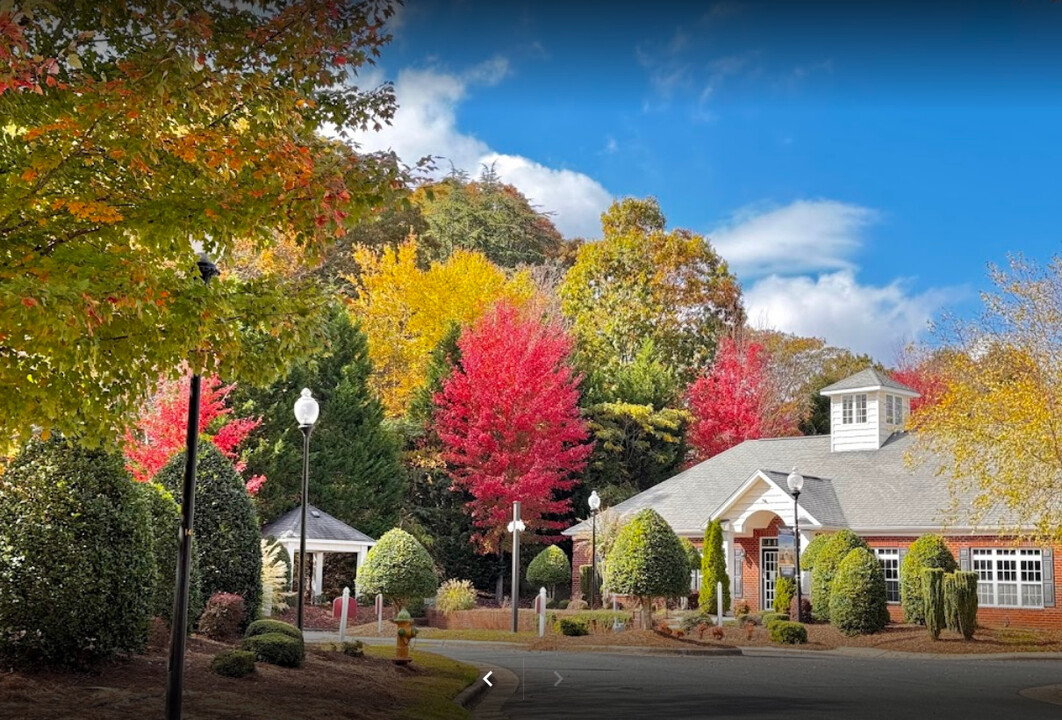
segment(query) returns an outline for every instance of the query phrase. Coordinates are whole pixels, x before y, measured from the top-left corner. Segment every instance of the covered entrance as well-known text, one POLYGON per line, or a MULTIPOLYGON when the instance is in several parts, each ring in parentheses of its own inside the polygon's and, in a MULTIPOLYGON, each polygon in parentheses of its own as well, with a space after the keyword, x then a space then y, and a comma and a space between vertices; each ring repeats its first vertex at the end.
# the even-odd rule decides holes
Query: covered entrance
POLYGON ((775 585, 778 567, 778 537, 763 537, 759 540, 761 545, 760 554, 761 581, 760 586, 760 608, 765 610, 773 608, 775 596, 775 585))

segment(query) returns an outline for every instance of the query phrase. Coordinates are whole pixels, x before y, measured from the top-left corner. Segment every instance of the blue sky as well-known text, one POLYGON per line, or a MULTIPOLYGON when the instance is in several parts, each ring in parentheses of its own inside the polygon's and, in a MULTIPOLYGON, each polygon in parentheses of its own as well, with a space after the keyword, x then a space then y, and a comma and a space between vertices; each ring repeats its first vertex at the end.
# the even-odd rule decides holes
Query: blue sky
POLYGON ((947 309, 964 315, 977 311, 987 262, 1004 262, 1009 251, 1044 260, 1062 248, 1062 4, 1036 0, 987 3, 772 3, 731 0, 713 3, 560 3, 410 2, 399 13, 394 42, 365 82, 394 81, 400 106, 393 128, 359 139, 367 149, 393 148, 410 163, 426 153, 473 172, 486 161, 548 212, 566 235, 596 236, 599 214, 613 197, 655 195, 672 225, 706 233, 741 278, 752 323, 820 337, 890 361, 906 341, 925 337, 926 322, 947 309))

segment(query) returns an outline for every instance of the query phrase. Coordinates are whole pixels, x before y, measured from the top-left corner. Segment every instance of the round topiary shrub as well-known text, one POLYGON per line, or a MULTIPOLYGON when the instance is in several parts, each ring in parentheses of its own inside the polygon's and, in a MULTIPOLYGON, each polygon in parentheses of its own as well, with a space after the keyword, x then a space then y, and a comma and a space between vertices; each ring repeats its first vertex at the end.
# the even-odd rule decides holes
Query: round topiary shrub
POLYGON ((689 560, 678 538, 666 521, 652 509, 644 509, 637 514, 621 530, 607 558, 605 582, 611 593, 634 596, 640 599, 643 626, 646 630, 652 628, 652 600, 656 597, 679 597, 689 591, 689 560))
POLYGON ((198 624, 198 629, 200 633, 213 640, 222 641, 230 641, 238 637, 245 614, 244 604, 241 596, 231 593, 216 593, 207 602, 198 624))
POLYGON ((830 603, 832 582, 841 562, 855 548, 869 549, 867 542, 849 530, 845 529, 828 536, 815 558, 812 574, 812 617, 817 622, 830 622, 830 603))
POLYGON ((555 545, 551 545, 536 555, 528 566, 526 573, 526 580, 535 587, 545 586, 548 590, 550 597, 554 596, 557 585, 570 582, 572 573, 570 562, 562 549, 555 545))
MULTIPOLYGON (((152 615, 163 619, 169 624, 172 620, 178 556, 180 540, 179 536, 180 522, 179 506, 168 491, 160 485, 153 483, 140 483, 140 487, 146 496, 154 535, 153 554, 157 580, 152 600, 152 615)), ((189 633, 195 627, 204 607, 204 601, 197 558, 193 552, 190 565, 187 622, 189 633)))
POLYGON ((252 652, 258 661, 283 667, 301 667, 305 657, 305 646, 303 640, 294 638, 289 635, 280 633, 268 633, 245 638, 241 645, 242 649, 252 652))
POLYGON ((215 674, 233 678, 243 678, 255 672, 255 653, 243 650, 232 649, 221 652, 213 658, 210 668, 215 674))
POLYGON ((438 584, 433 562, 424 546, 407 532, 395 527, 383 535, 369 551, 365 563, 359 570, 356 579, 358 596, 382 595, 397 608, 405 607, 415 600, 420 601, 435 594, 438 584))
MULTIPOLYGON (((203 596, 208 598, 219 592, 239 594, 243 599, 245 610, 244 626, 257 617, 262 593, 261 582, 262 561, 258 517, 243 482, 233 465, 210 441, 199 445, 196 485, 193 547, 198 560, 203 596)), ((174 456, 157 474, 155 480, 171 492, 178 503, 182 500, 180 495, 186 455, 182 452, 174 456)))
POLYGON ((474 609, 476 605, 476 592, 470 580, 462 580, 450 579, 441 584, 437 592, 435 600, 435 609, 447 615, 457 611, 474 609))
POLYGON ((812 572, 820 552, 833 535, 827 534, 820 534, 815 536, 807 546, 801 549, 801 568, 803 572, 812 572))
POLYGON ((296 639, 303 640, 303 633, 294 625, 281 621, 269 619, 261 619, 251 623, 246 630, 245 637, 251 637, 271 633, 277 633, 284 634, 296 639))
POLYGON ((917 538, 910 546, 900 568, 900 580, 901 600, 905 622, 913 624, 925 624, 925 615, 924 608, 925 598, 922 589, 922 570, 929 568, 939 568, 948 574, 959 569, 954 557, 940 535, 928 534, 917 538))
POLYGON ((830 592, 830 622, 845 635, 869 634, 881 631, 889 621, 886 600, 886 590, 884 574, 879 561, 869 549, 859 547, 850 551, 838 567, 830 592))
POLYGON ((141 651, 146 645, 156 582, 152 534, 146 496, 129 475, 120 456, 97 450, 84 450, 54 436, 49 441, 30 440, 0 477, 0 658, 17 663, 80 666, 124 652, 141 651))
POLYGON ((807 642, 807 628, 802 624, 797 622, 783 621, 775 621, 768 626, 768 630, 771 641, 783 644, 802 644, 807 642))

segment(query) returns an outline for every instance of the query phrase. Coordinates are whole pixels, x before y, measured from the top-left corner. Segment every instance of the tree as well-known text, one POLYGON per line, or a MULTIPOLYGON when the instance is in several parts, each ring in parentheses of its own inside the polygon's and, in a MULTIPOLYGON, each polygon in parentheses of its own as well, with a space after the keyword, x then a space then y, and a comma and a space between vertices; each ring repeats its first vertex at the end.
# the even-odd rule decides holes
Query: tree
POLYGON ((346 130, 378 127, 392 117, 396 105, 390 85, 365 91, 348 83, 351 76, 373 62, 390 37, 381 27, 394 10, 386 0, 352 3, 309 0, 266 0, 240 12, 219 0, 194 5, 65 2, 20 4, 3 13, 5 45, 13 50, 0 69, 0 117, 4 118, 0 163, 0 382, 21 392, 0 399, 0 436, 18 442, 33 428, 56 429, 87 443, 115 442, 155 388, 161 370, 174 378, 181 367, 234 380, 267 381, 294 355, 309 353, 319 330, 321 291, 317 282, 290 280, 278 272, 245 281, 226 271, 205 286, 195 268, 195 241, 215 258, 223 258, 244 241, 264 252, 289 237, 311 257, 319 256, 335 237, 403 191, 408 177, 393 154, 360 155, 349 145, 317 134, 326 124, 346 130))
POLYGON ((935 404, 940 398, 945 388, 942 370, 949 360, 950 352, 946 349, 939 349, 932 351, 911 347, 906 350, 901 357, 897 368, 893 369, 890 374, 893 379, 917 391, 921 396, 910 400, 911 415, 917 413, 921 408, 935 404))
POLYGON ((908 549, 900 568, 900 579, 901 601, 904 612, 904 622, 911 624, 926 624, 925 599, 922 582, 923 570, 930 568, 938 568, 947 574, 959 569, 954 557, 941 536, 934 534, 926 534, 915 540, 908 549))
POLYGON ((572 323, 572 331, 579 344, 580 366, 588 369, 632 362, 647 340, 651 340, 661 362, 674 369, 684 384, 712 356, 719 337, 744 322, 739 285, 725 263, 702 236, 683 230, 664 231, 664 219, 656 201, 628 198, 613 204, 602 216, 604 238, 598 242, 583 244, 560 290, 563 311, 572 323))
POLYGON ((572 568, 567 556, 561 548, 555 545, 551 545, 538 553, 528 566, 526 573, 527 582, 537 587, 542 586, 547 587, 550 597, 555 597, 557 585, 570 582, 572 574, 572 568))
POLYGON ((690 572, 699 572, 701 569, 701 555, 693 544, 688 538, 679 536, 680 541, 687 556, 690 572))
POLYGON ((857 548, 870 549, 865 541, 850 530, 845 529, 829 535, 815 559, 812 574, 812 607, 814 620, 818 622, 831 622, 831 600, 832 584, 840 564, 851 551, 857 548))
POLYGON ((810 376, 800 392, 810 406, 810 410, 800 425, 800 431, 805 435, 821 435, 830 433, 830 399, 819 394, 823 388, 868 368, 873 367, 880 371, 884 371, 884 367, 879 363, 874 362, 868 354, 856 355, 845 349, 824 347, 819 370, 810 376))
POLYGON ((640 602, 643 627, 649 630, 652 626, 652 600, 657 597, 677 597, 687 594, 689 585, 689 560, 673 530, 659 514, 648 508, 639 512, 621 530, 609 554, 605 569, 605 584, 610 592, 637 597, 640 602))
POLYGON ((427 550, 411 535, 397 527, 385 533, 369 551, 365 563, 359 570, 357 577, 357 595, 365 597, 381 594, 397 609, 407 607, 409 602, 433 596, 438 588, 438 578, 427 550))
POLYGON ((370 357, 375 368, 371 384, 383 402, 388 418, 405 416, 414 394, 425 382, 429 354, 455 325, 467 326, 503 298, 516 306, 525 306, 534 294, 534 286, 526 272, 519 272, 510 277, 480 253, 464 250, 455 251, 443 262, 434 262, 425 270, 417 265, 418 243, 412 238, 395 250, 385 248, 378 253, 363 247, 355 255, 361 271, 360 276, 348 278, 357 286, 357 296, 350 306, 351 314, 358 318, 368 338, 370 357))
POLYGON ((722 582, 723 589, 722 602, 723 611, 726 612, 730 606, 730 582, 726 568, 726 561, 723 549, 723 539, 722 526, 719 520, 710 521, 705 529, 704 544, 704 549, 701 562, 701 585, 699 597, 699 605, 703 608, 707 608, 709 612, 717 608, 718 600, 717 591, 719 582, 722 582))
POLYGON ((675 406, 680 399, 679 381, 673 369, 661 360, 651 340, 647 340, 642 345, 632 361, 624 363, 614 359, 606 366, 588 368, 584 381, 584 406, 590 406, 602 403, 624 403, 649 406, 657 410, 675 406))
POLYGON ((829 597, 829 618, 832 625, 846 635, 879 633, 889 621, 884 574, 880 563, 872 552, 866 547, 856 547, 847 553, 837 567, 836 575, 832 581, 829 597))
POLYGON ((454 486, 468 490, 474 499, 469 507, 483 551, 492 552, 499 547, 515 500, 521 501, 523 518, 529 533, 539 533, 540 540, 554 537, 550 532, 564 527, 566 523, 552 518, 570 511, 570 501, 558 495, 574 487, 573 475, 582 471, 593 448, 577 405, 579 380, 567 362, 573 344, 558 325, 521 317, 515 306, 503 303, 475 323, 460 339, 461 367, 455 368, 436 397, 436 427, 454 486))
POLYGON ((365 337, 343 308, 334 305, 330 311, 322 352, 311 361, 297 364, 284 378, 263 389, 244 389, 236 399, 238 406, 261 416, 262 422, 251 435, 246 454, 248 469, 274 479, 264 485, 255 500, 264 522, 270 522, 301 503, 303 450, 303 436, 292 416, 294 402, 303 387, 310 388, 322 408, 310 439, 310 502, 340 520, 374 537, 395 525, 405 486, 405 472, 399 460, 400 439, 384 425, 382 404, 368 387, 372 369, 365 337))
POLYGON ((766 360, 761 346, 752 342, 742 346, 729 338, 724 338, 721 342, 711 369, 692 384, 688 391, 688 401, 693 418, 689 432, 689 440, 698 461, 707 459, 746 440, 796 434, 796 418, 779 412, 778 398, 772 394, 766 373, 766 360))

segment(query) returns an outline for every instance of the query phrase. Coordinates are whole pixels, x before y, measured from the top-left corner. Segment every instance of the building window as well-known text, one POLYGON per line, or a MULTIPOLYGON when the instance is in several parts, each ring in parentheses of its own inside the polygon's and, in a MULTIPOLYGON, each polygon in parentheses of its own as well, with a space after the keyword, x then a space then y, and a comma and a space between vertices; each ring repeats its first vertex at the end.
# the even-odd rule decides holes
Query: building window
POLYGON ((1036 549, 997 549, 971 549, 973 571, 978 574, 978 603, 983 606, 1043 608, 1043 583, 1041 551, 1036 549))
POLYGON ((867 422, 867 394, 855 394, 855 423, 860 424, 867 422))
POLYGON ((903 401, 902 397, 893 395, 886 395, 885 410, 885 419, 887 424, 899 425, 903 424, 903 401))
POLYGON ((845 395, 842 399, 842 424, 853 424, 853 395, 845 395))
POLYGON ((900 564, 899 549, 895 548, 874 548, 875 553, 881 565, 885 578, 887 603, 900 603, 900 583, 899 568, 900 564))
POLYGON ((867 423, 867 395, 865 394, 847 395, 842 396, 842 424, 867 423))

